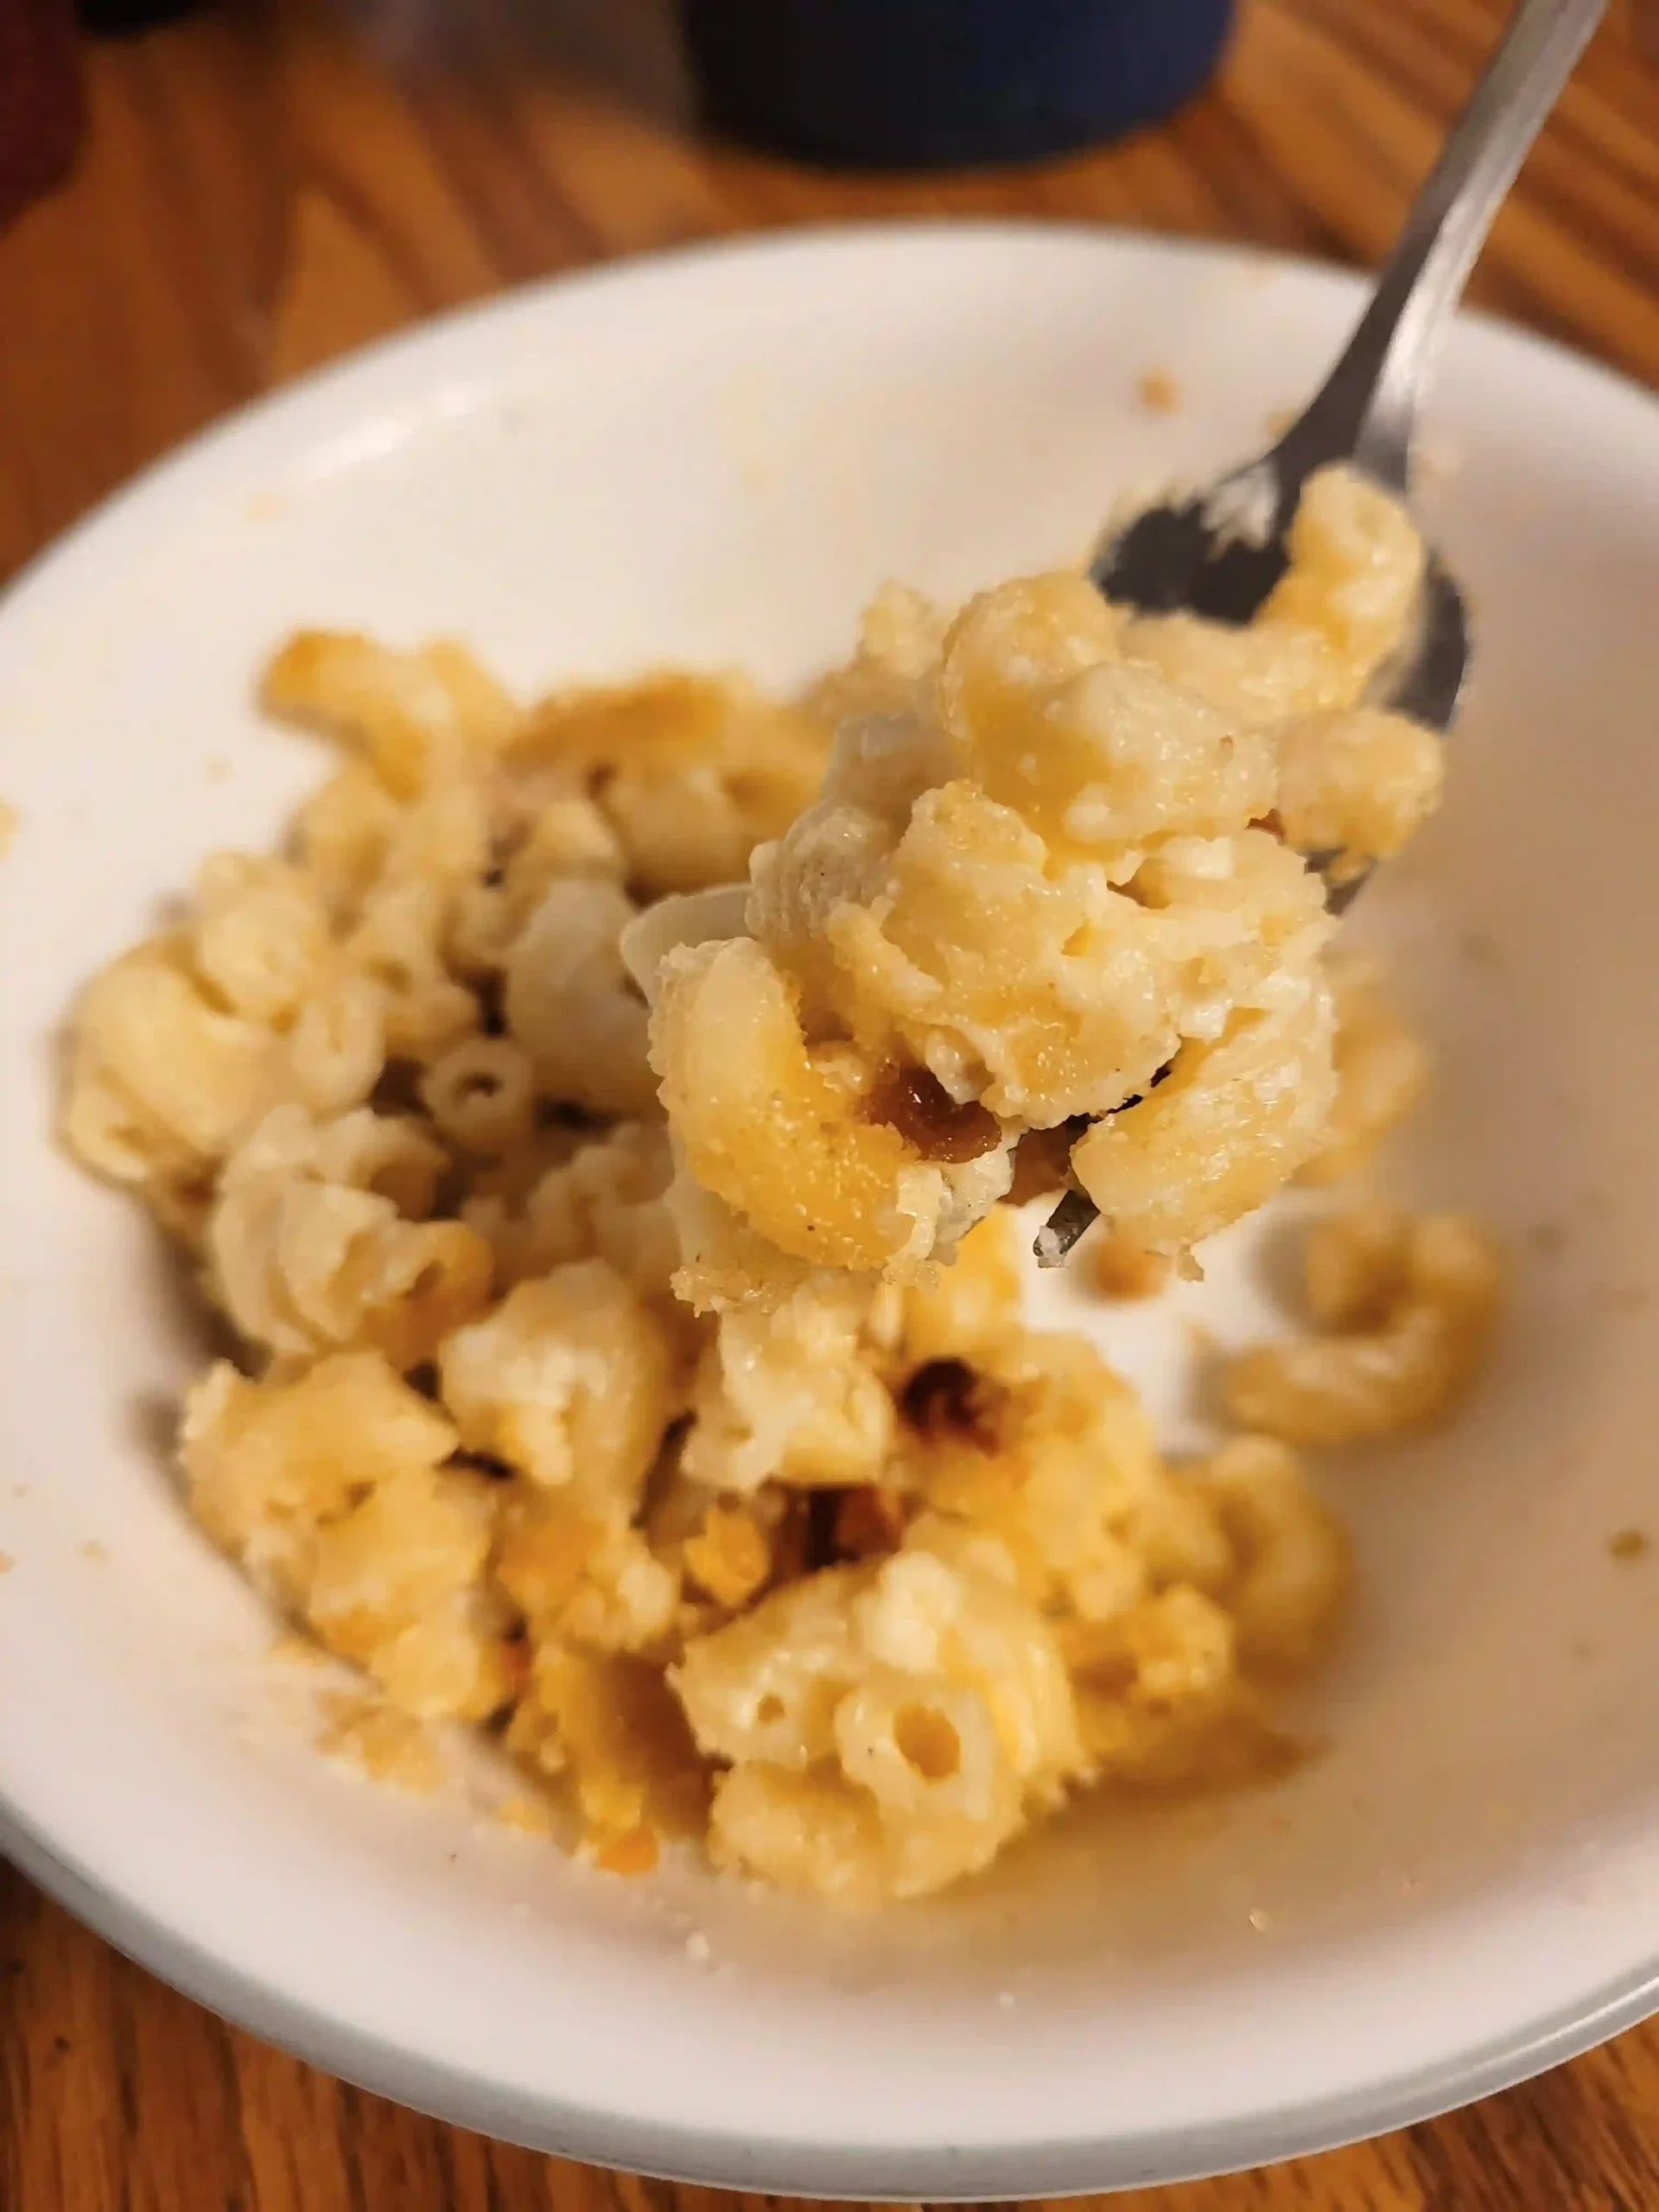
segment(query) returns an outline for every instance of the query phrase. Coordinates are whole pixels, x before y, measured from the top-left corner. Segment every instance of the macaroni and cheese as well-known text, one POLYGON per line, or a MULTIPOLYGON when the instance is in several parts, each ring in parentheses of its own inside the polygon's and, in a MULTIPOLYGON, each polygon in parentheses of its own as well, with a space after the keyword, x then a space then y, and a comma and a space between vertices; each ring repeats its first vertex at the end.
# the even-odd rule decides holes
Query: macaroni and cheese
POLYGON ((236 1340, 186 1393, 178 1449, 190 1510, 283 1617, 361 1673, 365 1692, 324 1702, 327 1747, 405 1784, 435 1777, 435 1722, 486 1728, 518 1771, 502 1816, 532 1831, 568 1821, 600 1866, 639 1874, 675 1839, 699 1839, 715 1864, 850 1905, 919 1896, 970 1874, 1077 1792, 1241 1772, 1272 1741, 1274 1698, 1335 1633, 1351 1570, 1346 1541, 1296 1449, 1375 1434, 1444 1413, 1478 1359, 1497 1292, 1497 1261, 1474 1224, 1363 1205, 1315 1226, 1306 1256, 1313 1337, 1240 1355, 1220 1378, 1236 1433, 1199 1460, 1166 1459, 1137 1399, 1086 1338, 1028 1327, 1009 1195, 1080 1184, 1108 1218, 1082 1276, 1116 1295, 1154 1294, 1192 1247, 1288 1178, 1350 1175, 1422 1088, 1423 1054, 1369 973, 1332 973, 1317 851, 1355 861, 1394 851, 1436 798, 1439 749, 1361 696, 1407 619, 1421 553, 1397 507, 1339 473, 1311 487, 1286 580, 1249 631, 1125 617, 1072 575, 1003 585, 950 620, 909 592, 879 596, 852 664, 791 708, 734 678, 667 674, 521 707, 462 649, 306 632, 276 656, 264 700, 343 750, 278 856, 211 856, 188 911, 94 978, 78 1007, 63 1129, 79 1160, 146 1204, 236 1340), (645 903, 747 875, 747 934, 674 945, 641 992, 621 941, 645 903))

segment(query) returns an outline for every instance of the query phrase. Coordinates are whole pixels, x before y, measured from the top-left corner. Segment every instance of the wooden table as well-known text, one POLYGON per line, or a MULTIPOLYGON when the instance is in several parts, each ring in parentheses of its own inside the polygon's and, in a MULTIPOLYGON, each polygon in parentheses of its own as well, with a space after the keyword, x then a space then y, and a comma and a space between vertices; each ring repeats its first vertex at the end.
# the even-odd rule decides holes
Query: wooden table
MULTIPOLYGON (((89 144, 74 181, 0 236, 0 578, 141 463, 242 398, 426 313, 549 271, 715 232, 826 218, 1017 210, 1249 239, 1358 264, 1375 262, 1504 10, 1504 0, 1250 0, 1222 81, 1169 126, 1111 151, 1021 174, 898 182, 823 177, 696 140, 663 13, 651 0, 257 0, 94 57, 89 144)), ((719 2196, 611 2177, 485 2142, 342 2086, 221 2023, 123 1961, 0 1865, 0 2212, 529 2212, 720 2204, 719 2196)), ((1659 2027, 1464 2113, 1361 2147, 1247 2176, 1114 2200, 1151 2212, 1639 2212, 1659 2204, 1659 2027)), ((1635 10, 1619 1, 1529 166, 1474 283, 1474 297, 1659 384, 1659 76, 1643 67, 1635 10)))

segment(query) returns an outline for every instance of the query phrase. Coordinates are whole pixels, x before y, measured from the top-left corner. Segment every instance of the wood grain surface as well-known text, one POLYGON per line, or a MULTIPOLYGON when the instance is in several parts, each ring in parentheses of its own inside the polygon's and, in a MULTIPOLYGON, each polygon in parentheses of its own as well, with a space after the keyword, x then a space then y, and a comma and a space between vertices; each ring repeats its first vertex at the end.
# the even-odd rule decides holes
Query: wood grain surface
MULTIPOLYGON (((1052 214, 1256 241, 1363 265, 1376 261, 1503 14, 1503 0, 1249 0, 1221 80, 1167 126, 1109 150, 1031 171, 899 181, 814 175, 697 139, 663 9, 645 0, 252 0, 92 55, 87 137, 73 181, 0 234, 0 578, 139 465, 231 406, 311 365, 435 310, 555 270, 715 233, 810 220, 951 211, 1052 214)), ((0 2212, 733 2212, 740 2199, 613 2177, 486 2142, 353 2090, 219 2022, 118 1956, 0 1865, 0 2212)), ((1659 2030, 1643 2030, 1522 2089, 1370 2145, 1245 2176, 1113 2199, 1131 2212, 1643 2212, 1659 2206, 1659 2030)), ((1618 1, 1503 213, 1472 289, 1475 298, 1659 384, 1659 77, 1645 61, 1637 0, 1618 1)))

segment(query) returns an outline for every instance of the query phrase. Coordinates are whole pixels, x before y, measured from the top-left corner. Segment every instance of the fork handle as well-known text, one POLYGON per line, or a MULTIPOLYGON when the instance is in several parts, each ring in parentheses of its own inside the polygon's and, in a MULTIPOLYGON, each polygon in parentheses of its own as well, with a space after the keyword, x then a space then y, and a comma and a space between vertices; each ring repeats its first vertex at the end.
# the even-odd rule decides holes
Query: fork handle
POLYGON ((1408 486, 1411 442, 1421 397, 1453 310, 1506 192, 1605 9, 1607 0, 1521 0, 1415 200, 1363 318, 1324 385, 1274 450, 1282 485, 1294 487, 1325 461, 1351 457, 1370 475, 1403 493, 1408 486))

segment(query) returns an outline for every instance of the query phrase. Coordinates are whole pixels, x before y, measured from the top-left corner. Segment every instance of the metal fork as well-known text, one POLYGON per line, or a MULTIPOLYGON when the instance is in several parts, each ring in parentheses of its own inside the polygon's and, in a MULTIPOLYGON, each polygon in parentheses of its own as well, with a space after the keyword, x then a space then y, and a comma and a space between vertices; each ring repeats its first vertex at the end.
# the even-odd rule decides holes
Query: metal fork
MULTIPOLYGON (((1268 452, 1179 501, 1147 509, 1103 545, 1091 566, 1091 577, 1111 600, 1151 613, 1180 609, 1235 625, 1249 621, 1287 568, 1286 536, 1307 478, 1325 464, 1344 460, 1402 497, 1411 493, 1413 439, 1422 398, 1465 283, 1515 175, 1605 10, 1607 0, 1521 0, 1422 188, 1346 348, 1306 409, 1268 452)), ((1414 641, 1389 669, 1379 702, 1444 733, 1451 728, 1471 658, 1464 598, 1453 577, 1431 547, 1414 641)), ((1062 1197, 1034 1243, 1039 1265, 1058 1266, 1097 1216, 1093 1202, 1074 1187, 1062 1197)), ((1328 902, 1340 912, 1360 889, 1363 877, 1328 887, 1328 902)))

